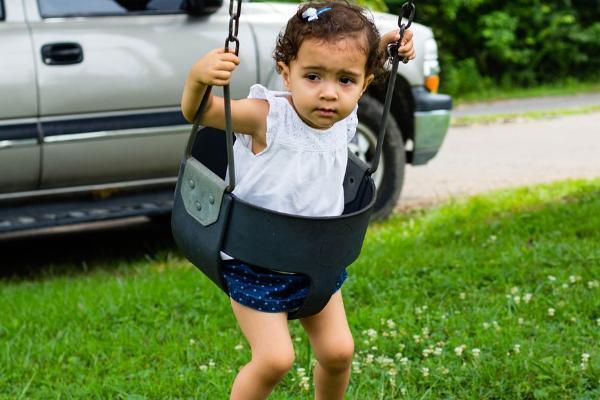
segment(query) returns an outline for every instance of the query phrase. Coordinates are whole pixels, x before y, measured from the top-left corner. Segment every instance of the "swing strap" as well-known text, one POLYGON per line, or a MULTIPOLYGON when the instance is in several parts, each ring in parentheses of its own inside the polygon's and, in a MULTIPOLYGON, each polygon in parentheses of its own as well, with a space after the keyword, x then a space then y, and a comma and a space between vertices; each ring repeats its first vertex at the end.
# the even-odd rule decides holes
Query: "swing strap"
MULTIPOLYGON (((397 72, 399 64, 399 60, 398 49, 403 38, 406 29, 411 26, 415 12, 415 7, 414 2, 410 1, 403 4, 401 8, 398 20, 399 32, 400 36, 398 41, 388 46, 388 51, 391 55, 392 59, 392 66, 386 92, 380 128, 379 130, 376 151, 368 172, 370 174, 374 173, 378 167, 382 150, 385 133, 387 126, 387 118, 391 105, 397 72), (406 25, 402 21, 403 17, 407 19, 406 25)), ((407 63, 408 59, 404 57, 403 63, 407 63)))
MULTIPOLYGON (((229 183, 224 191, 231 192, 235 189, 235 167, 233 153, 233 131, 231 113, 231 104, 230 85, 228 84, 223 87, 224 101, 224 107, 226 130, 226 143, 228 166, 229 183)), ((229 24, 229 32, 225 42, 224 48, 225 52, 229 52, 231 43, 235 44, 233 52, 237 57, 239 53, 239 41, 238 37, 239 27, 239 18, 241 14, 241 8, 242 0, 230 0, 229 7, 229 13, 230 17, 229 24)), ((185 156, 186 159, 193 157, 192 152, 194 144, 200 128, 200 119, 204 112, 212 90, 212 86, 207 86, 195 116, 191 134, 186 147, 185 156)))

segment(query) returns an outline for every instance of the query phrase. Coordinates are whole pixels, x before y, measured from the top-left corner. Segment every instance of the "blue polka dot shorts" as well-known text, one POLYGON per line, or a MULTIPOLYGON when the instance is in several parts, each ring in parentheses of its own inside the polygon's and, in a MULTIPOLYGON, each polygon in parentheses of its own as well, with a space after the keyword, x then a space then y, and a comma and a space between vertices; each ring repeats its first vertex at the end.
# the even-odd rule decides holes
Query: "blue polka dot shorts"
MULTIPOLYGON (((229 260, 222 263, 222 275, 227 284, 230 297, 237 302, 254 309, 265 312, 291 312, 300 308, 307 296, 310 284, 310 280, 306 275, 282 273, 243 263, 237 260, 229 260)), ((347 277, 345 269, 338 278, 334 292, 340 288, 347 277)))

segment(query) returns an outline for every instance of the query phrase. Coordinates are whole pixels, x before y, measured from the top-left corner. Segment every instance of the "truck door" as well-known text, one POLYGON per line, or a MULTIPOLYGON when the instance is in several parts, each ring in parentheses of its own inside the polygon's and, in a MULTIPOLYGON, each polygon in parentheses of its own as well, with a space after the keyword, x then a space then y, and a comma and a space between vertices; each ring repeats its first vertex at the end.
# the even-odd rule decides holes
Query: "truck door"
POLYGON ((38 183, 40 168, 40 147, 38 139, 37 116, 37 98, 33 52, 30 38, 24 17, 22 0, 0 0, 0 198, 9 193, 28 191, 34 189, 38 183))
MULTIPOLYGON (((37 62, 43 144, 42 187, 51 188, 106 183, 170 179, 176 175, 190 127, 181 116, 179 105, 184 81, 193 62, 210 49, 223 45, 228 27, 228 7, 222 7, 212 15, 200 17, 189 16, 179 9, 182 0, 97 0, 91 1, 25 0, 37 62)), ((231 95, 243 98, 248 92, 249 87, 255 80, 255 56, 249 28, 240 26, 240 35, 248 38, 241 54, 245 61, 238 74, 239 84, 231 95)))

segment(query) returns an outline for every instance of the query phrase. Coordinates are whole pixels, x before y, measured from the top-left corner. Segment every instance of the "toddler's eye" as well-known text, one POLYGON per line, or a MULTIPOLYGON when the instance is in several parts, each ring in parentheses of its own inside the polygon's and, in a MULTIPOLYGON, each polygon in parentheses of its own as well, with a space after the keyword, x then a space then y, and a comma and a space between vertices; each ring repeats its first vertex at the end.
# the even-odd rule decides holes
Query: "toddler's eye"
POLYGON ((344 77, 340 78, 340 83, 342 83, 344 85, 348 85, 354 83, 354 80, 351 78, 347 77, 344 77))
POLYGON ((307 74, 306 77, 308 80, 315 81, 319 79, 319 76, 316 74, 307 74))

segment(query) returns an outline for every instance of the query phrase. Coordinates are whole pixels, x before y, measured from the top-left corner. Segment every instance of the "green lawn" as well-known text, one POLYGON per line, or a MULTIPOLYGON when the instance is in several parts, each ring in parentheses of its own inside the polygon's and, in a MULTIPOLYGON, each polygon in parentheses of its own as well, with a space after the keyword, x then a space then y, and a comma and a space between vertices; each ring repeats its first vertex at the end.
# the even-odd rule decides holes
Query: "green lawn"
MULTIPOLYGON (((599 399, 600 391, 600 179, 588 181, 570 181, 487 194, 429 209, 400 214, 370 228, 360 259, 350 268, 350 276, 343 290, 356 344, 356 353, 348 399, 599 399)), ((236 370, 249 358, 248 348, 237 328, 225 296, 169 247, 135 261, 116 259, 109 265, 95 266, 85 273, 75 265, 60 273, 0 281, 0 399, 225 399, 236 370)), ((296 322, 292 323, 298 364, 272 395, 273 399, 310 399, 302 384, 302 367, 308 372, 311 362, 306 339, 296 322)))

